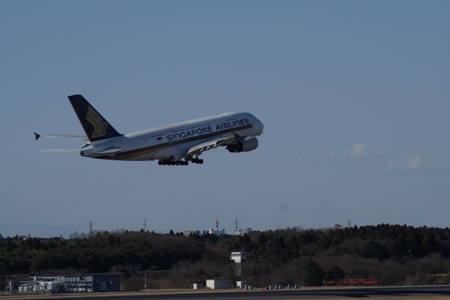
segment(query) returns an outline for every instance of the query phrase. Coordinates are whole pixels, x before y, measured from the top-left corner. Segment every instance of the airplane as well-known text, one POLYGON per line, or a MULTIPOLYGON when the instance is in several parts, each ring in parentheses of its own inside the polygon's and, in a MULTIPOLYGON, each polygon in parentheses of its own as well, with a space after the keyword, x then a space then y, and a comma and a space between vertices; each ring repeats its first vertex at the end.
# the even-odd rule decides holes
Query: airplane
POLYGON ((81 94, 67 96, 87 136, 57 135, 42 135, 35 132, 35 141, 41 137, 48 138, 58 138, 72 140, 86 140, 79 152, 81 156, 98 159, 136 161, 157 160, 159 165, 179 165, 186 166, 191 162, 197 164, 203 164, 203 159, 198 158, 203 152, 222 146, 232 153, 248 152, 254 150, 258 147, 258 136, 262 134, 264 128, 263 123, 250 113, 244 112, 234 112, 222 113, 211 116, 176 123, 168 125, 125 134, 120 134, 81 94))

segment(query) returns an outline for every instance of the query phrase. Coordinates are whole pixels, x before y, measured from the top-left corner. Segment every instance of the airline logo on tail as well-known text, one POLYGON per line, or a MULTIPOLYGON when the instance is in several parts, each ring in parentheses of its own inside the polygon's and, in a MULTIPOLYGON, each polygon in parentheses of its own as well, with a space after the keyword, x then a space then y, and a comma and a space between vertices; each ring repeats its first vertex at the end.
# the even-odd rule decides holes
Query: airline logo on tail
POLYGON ((90 105, 87 110, 86 119, 94 128, 91 138, 97 138, 102 137, 105 135, 108 124, 90 105))

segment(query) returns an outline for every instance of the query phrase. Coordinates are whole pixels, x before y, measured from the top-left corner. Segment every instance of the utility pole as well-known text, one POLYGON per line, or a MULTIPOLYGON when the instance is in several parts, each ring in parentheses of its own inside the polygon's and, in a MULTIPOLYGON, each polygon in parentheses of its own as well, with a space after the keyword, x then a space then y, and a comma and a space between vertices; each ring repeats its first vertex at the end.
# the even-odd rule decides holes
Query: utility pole
POLYGON ((147 271, 144 271, 145 275, 145 278, 144 289, 147 290, 147 278, 146 277, 147 271))

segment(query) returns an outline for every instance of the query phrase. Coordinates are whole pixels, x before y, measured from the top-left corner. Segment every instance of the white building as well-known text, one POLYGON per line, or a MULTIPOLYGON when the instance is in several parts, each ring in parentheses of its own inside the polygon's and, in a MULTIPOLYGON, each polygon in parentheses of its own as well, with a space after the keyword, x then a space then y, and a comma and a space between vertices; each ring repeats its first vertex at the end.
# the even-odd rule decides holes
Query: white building
POLYGON ((232 260, 236 263, 240 263, 246 261, 247 259, 247 253, 245 252, 232 252, 230 258, 230 260, 232 260))
POLYGON ((228 285, 227 280, 219 279, 209 279, 211 280, 206 280, 206 287, 212 289, 227 289, 228 287, 228 285))
POLYGON ((253 231, 252 228, 247 228, 245 229, 238 229, 235 231, 235 235, 239 235, 243 236, 244 234, 248 234, 252 232, 253 231))

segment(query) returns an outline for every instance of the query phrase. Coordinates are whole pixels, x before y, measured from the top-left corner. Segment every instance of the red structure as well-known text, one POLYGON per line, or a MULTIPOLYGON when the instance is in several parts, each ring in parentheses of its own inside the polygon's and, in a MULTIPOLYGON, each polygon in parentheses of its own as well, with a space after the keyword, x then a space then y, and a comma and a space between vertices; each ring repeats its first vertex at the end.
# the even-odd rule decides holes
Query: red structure
POLYGON ((372 286, 379 285, 380 283, 378 279, 344 279, 340 280, 332 280, 326 281, 326 285, 329 286, 338 286, 336 285, 345 286, 372 286))

